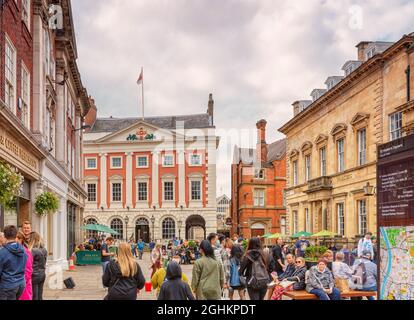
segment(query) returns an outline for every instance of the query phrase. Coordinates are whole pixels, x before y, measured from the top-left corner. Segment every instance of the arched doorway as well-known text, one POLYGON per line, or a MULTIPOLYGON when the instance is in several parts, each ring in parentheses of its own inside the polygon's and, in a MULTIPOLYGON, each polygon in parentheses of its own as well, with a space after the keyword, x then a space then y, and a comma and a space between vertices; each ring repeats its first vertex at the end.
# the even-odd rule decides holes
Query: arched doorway
POLYGON ((135 239, 137 243, 139 239, 142 239, 145 243, 149 243, 150 242, 149 221, 145 218, 141 218, 137 219, 135 227, 135 239))
POLYGON ((205 222, 204 218, 199 215, 192 215, 187 218, 186 223, 186 239, 197 240, 202 240, 206 238, 206 231, 205 222))
POLYGON ((262 236, 265 234, 265 225, 261 223, 257 222, 253 224, 252 224, 250 228, 251 230, 251 237, 255 237, 262 236))

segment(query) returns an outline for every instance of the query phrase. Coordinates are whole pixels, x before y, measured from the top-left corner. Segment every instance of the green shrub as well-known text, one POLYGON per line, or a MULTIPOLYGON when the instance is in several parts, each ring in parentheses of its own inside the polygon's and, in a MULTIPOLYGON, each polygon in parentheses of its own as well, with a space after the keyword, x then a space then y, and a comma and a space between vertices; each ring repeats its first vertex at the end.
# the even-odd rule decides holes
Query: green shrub
POLYGON ((312 261, 314 262, 318 260, 328 249, 327 247, 323 246, 310 246, 306 248, 305 255, 305 259, 308 261, 312 261))

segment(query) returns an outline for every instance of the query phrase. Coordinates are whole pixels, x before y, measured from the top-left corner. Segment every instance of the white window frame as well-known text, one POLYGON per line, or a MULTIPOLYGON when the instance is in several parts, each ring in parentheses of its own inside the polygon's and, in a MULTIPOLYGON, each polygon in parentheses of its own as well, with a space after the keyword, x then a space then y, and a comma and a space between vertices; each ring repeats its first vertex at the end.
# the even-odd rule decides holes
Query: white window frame
POLYGON ((88 193, 87 202, 90 203, 97 203, 98 195, 98 186, 97 188, 98 184, 95 182, 88 182, 86 183, 87 195, 88 193), (90 200, 89 197, 89 186, 92 185, 90 186, 94 185, 95 187, 95 200, 90 200))
POLYGON ((198 167, 202 166, 202 155, 197 153, 193 153, 189 154, 189 166, 194 167, 198 167), (195 158, 193 157, 198 157, 199 161, 198 162, 200 163, 194 163, 193 159, 195 158))
POLYGON ((337 172, 340 173, 345 171, 345 138, 341 138, 336 141, 336 145, 337 145, 336 149, 337 153, 337 172))
POLYGON ((312 232, 311 227, 310 211, 309 208, 305 208, 305 231, 308 232, 312 232))
POLYGON ((395 112, 389 116, 389 137, 390 141, 392 141, 398 139, 402 137, 402 113, 400 112, 395 112))
POLYGON ((145 203, 149 201, 149 185, 148 181, 144 180, 137 180, 136 189, 136 201, 139 203, 145 203), (145 184, 146 186, 146 199, 142 200, 141 198, 140 200, 140 196, 139 185, 141 184, 145 184))
POLYGON ((319 153, 320 167, 320 176, 322 177, 327 175, 326 156, 326 147, 323 147, 319 149, 319 153))
POLYGON ((311 156, 310 154, 305 156, 305 177, 307 183, 310 179, 311 181, 311 156))
POLYGON ((115 180, 110 182, 111 190, 111 203, 122 203, 123 199, 123 185, 122 181, 115 180), (114 184, 120 184, 120 200, 114 200, 114 189, 113 191, 114 184))
POLYGON ((203 199, 203 183, 202 179, 190 179, 189 182, 189 198, 191 202, 201 202, 203 199), (192 186, 193 188, 193 182, 196 182, 200 184, 200 188, 199 192, 200 194, 200 198, 198 199, 194 199, 193 196, 193 191, 192 186))
POLYGON ((30 81, 31 76, 29 71, 23 61, 22 60, 21 71, 21 92, 20 97, 21 95, 21 115, 23 124, 29 129, 30 129, 30 119, 31 115, 30 108, 30 81), (24 86, 24 80, 26 77, 26 86, 24 86), (26 89, 27 97, 26 95, 26 98, 24 93, 26 89))
POLYGON ((345 206, 343 202, 336 204, 337 214, 337 231, 338 235, 344 236, 345 234, 345 206))
POLYGON ((254 178, 258 180, 264 180, 266 176, 266 174, 265 169, 261 168, 259 168, 254 170, 254 178))
POLYGON ((7 92, 7 96, 5 98, 5 103, 8 108, 16 115, 17 78, 17 52, 16 48, 13 43, 10 39, 6 33, 5 35, 5 96, 7 92), (12 79, 9 78, 12 77, 12 79))
POLYGON ((255 188, 253 192, 253 206, 256 207, 261 207, 261 208, 265 207, 265 191, 267 190, 260 188, 255 188))
POLYGON ((110 159, 110 169, 123 169, 123 157, 121 156, 111 156, 110 159), (118 167, 113 165, 113 160, 115 159, 120 159, 120 166, 118 167))
POLYGON ((26 26, 29 31, 31 30, 30 26, 31 20, 31 0, 22 0, 22 19, 26 25, 26 26))
POLYGON ((292 163, 293 179, 293 186, 297 186, 298 184, 298 160, 294 160, 292 163))
MULTIPOLYGON (((86 157, 85 160, 85 170, 96 170, 98 165, 98 161, 97 157, 86 157), (89 167, 88 164, 88 160, 95 160, 95 167, 89 167)), ((70 162, 71 156, 70 158, 68 154, 68 163, 70 162)))
POLYGON ((174 202, 175 200, 175 191, 176 187, 175 184, 175 180, 171 179, 166 179, 162 181, 162 196, 163 202, 174 202), (167 200, 165 196, 166 195, 165 191, 166 191, 165 187, 165 183, 172 183, 173 189, 172 191, 173 199, 169 199, 167 200))
POLYGON ((358 219, 358 229, 359 235, 363 235, 367 232, 368 228, 368 224, 367 205, 367 201, 364 199, 357 201, 358 219))
POLYGON ((366 159, 367 153, 367 143, 366 139, 367 137, 366 132, 366 128, 363 128, 357 131, 358 158, 358 165, 361 166, 366 164, 367 162, 367 157, 366 159))
POLYGON ((285 217, 281 217, 280 222, 280 227, 281 233, 282 235, 286 235, 286 219, 285 217))
POLYGON ((162 157, 162 166, 165 167, 175 167, 175 158, 174 154, 164 154, 162 157), (172 163, 171 165, 167 164, 166 165, 165 159, 166 161, 166 157, 171 157, 172 159, 172 163))
POLYGON ((298 231, 298 212, 299 211, 295 210, 293 212, 293 233, 297 233, 298 231))
POLYGON ((148 155, 137 155, 136 158, 136 168, 149 168, 149 159, 148 155), (146 166, 141 166, 139 163, 139 159, 141 158, 146 158, 146 166))

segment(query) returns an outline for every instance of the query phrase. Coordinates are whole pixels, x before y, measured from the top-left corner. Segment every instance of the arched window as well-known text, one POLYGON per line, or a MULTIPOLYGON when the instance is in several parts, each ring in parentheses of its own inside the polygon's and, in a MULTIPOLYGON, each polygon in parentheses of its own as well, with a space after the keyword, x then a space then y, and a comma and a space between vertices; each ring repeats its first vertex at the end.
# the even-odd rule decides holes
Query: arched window
POLYGON ((175 221, 171 218, 167 218, 163 220, 162 225, 162 238, 165 239, 171 239, 175 237, 175 221))
POLYGON ((145 218, 139 218, 138 220, 137 218, 136 225, 139 226, 145 226, 149 225, 149 223, 147 219, 145 218))
MULTIPOLYGON (((92 230, 88 230, 87 229, 86 234, 87 239, 96 238, 98 238, 98 231, 92 230)), ((93 224, 98 224, 97 220, 93 218, 90 218, 86 220, 86 225, 93 224)))
POLYGON ((114 238, 119 240, 123 239, 123 223, 121 219, 117 218, 116 218, 112 220, 110 224, 110 228, 119 233, 118 235, 114 235, 114 238))

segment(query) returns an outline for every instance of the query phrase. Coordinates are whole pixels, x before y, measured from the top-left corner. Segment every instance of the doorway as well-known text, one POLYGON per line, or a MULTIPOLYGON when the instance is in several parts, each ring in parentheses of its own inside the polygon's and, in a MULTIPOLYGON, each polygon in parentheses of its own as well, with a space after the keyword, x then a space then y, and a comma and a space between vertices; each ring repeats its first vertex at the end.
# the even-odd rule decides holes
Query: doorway
POLYGON ((141 238, 145 243, 149 243, 150 241, 150 234, 149 223, 147 219, 143 218, 139 218, 136 222, 135 231, 135 239, 137 243, 141 238))
POLYGON ((192 215, 187 218, 186 223, 186 227, 185 238, 188 240, 196 240, 200 241, 206 238, 206 230, 205 223, 206 225, 204 218, 199 215, 192 215))

